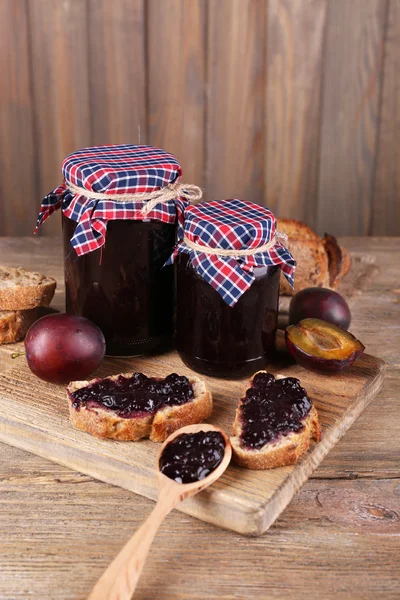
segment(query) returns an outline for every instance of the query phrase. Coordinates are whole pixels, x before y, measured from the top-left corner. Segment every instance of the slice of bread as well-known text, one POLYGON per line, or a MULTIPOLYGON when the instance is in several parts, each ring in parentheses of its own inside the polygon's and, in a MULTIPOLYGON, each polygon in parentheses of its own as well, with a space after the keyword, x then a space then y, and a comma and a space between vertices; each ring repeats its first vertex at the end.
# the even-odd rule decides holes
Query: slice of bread
POLYGON ((0 310, 0 344, 3 344, 17 342, 23 339, 28 329, 39 316, 39 311, 35 308, 30 310, 17 311, 5 310, 0 310))
MULTIPOLYGON (((171 433, 184 426, 204 422, 211 414, 213 405, 211 392, 207 388, 203 380, 197 377, 193 376, 188 378, 193 387, 194 398, 185 404, 174 406, 166 406, 155 413, 129 418, 123 418, 114 410, 104 408, 100 405, 87 407, 83 404, 78 409, 74 408, 71 398, 71 394, 78 389, 100 381, 98 378, 88 381, 76 381, 69 384, 67 391, 69 410, 71 423, 75 428, 89 433, 94 436, 101 438, 108 438, 121 441, 137 441, 143 438, 148 438, 155 442, 163 442, 171 433)), ((115 380, 121 375, 116 375, 105 378, 115 380)), ((133 373, 121 374, 125 377, 131 377, 133 373)))
POLYGON ((343 248, 339 246, 335 238, 327 233, 323 240, 305 224, 297 220, 280 218, 276 220, 278 229, 288 236, 288 248, 293 255, 297 263, 295 274, 295 286, 293 290, 282 275, 280 282, 280 294, 292 296, 299 291, 311 287, 323 287, 336 289, 342 279, 349 271, 351 267, 351 259, 349 253, 343 248))
POLYGON ((11 268, 0 265, 0 310, 12 310, 19 311, 32 309, 41 306, 48 306, 53 298, 56 287, 56 281, 52 278, 36 272, 28 271, 20 267, 16 268, 11 268))
MULTIPOLYGON (((234 437, 230 438, 233 454, 233 460, 238 466, 250 469, 259 470, 270 469, 295 464, 300 458, 309 449, 311 437, 318 442, 321 438, 321 433, 317 411, 313 405, 304 420, 301 421, 303 426, 298 432, 291 432, 267 443, 259 449, 246 448, 241 444, 240 437, 242 432, 241 413, 241 402, 240 400, 233 426, 234 437)), ((256 373, 250 381, 251 385, 256 373)), ((265 371, 259 371, 259 373, 265 373, 265 371)))

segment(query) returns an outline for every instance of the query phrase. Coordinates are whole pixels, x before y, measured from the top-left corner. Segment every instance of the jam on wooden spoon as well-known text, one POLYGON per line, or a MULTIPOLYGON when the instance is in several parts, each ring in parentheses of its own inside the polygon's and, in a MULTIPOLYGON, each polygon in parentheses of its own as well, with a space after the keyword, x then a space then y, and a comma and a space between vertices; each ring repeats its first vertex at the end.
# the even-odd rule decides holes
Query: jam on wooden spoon
POLYGON ((172 434, 163 444, 157 458, 159 489, 159 496, 154 510, 145 522, 127 543, 100 578, 87 600, 130 600, 137 584, 152 542, 161 523, 168 513, 187 497, 192 496, 215 482, 225 471, 231 459, 231 446, 228 438, 222 430, 210 424, 197 424, 184 427, 172 434))

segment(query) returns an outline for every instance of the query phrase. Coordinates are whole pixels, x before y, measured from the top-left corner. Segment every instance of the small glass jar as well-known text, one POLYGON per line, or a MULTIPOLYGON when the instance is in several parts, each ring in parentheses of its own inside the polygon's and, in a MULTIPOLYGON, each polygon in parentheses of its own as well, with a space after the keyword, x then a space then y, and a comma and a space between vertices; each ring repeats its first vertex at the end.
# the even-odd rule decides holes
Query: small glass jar
POLYGON ((177 261, 176 348, 183 362, 195 371, 211 376, 233 379, 246 377, 265 367, 274 354, 278 315, 279 289, 281 270, 292 285, 295 262, 289 251, 283 246, 274 215, 266 208, 243 200, 234 199, 209 202, 187 206, 184 210, 182 223, 179 227, 177 244, 170 261, 177 261))
POLYGON ((274 353, 278 314, 280 270, 278 266, 254 267, 255 281, 232 308, 222 298, 195 270, 188 255, 182 253, 177 260, 177 309, 176 342, 177 351, 185 364, 197 372, 215 377, 240 378, 248 376, 263 368, 274 353))
POLYGON ((107 354, 117 356, 131 356, 145 354, 168 346, 172 338, 174 327, 174 270, 172 266, 163 267, 170 255, 175 241, 176 225, 154 221, 141 221, 123 220, 109 221, 107 229, 107 242, 102 248, 80 256, 76 255, 70 241, 75 231, 77 223, 62 214, 65 267, 66 312, 88 318, 100 327, 105 337, 107 354))

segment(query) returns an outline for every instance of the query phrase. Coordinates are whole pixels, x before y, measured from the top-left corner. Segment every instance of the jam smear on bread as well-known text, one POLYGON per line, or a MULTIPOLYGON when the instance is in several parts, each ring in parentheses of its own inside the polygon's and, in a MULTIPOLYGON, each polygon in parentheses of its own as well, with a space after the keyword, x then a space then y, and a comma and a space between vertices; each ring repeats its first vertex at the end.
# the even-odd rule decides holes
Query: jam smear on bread
POLYGON ((292 377, 280 378, 275 379, 273 375, 265 371, 259 371, 252 378, 243 398, 239 402, 233 427, 234 435, 231 439, 234 463, 242 467, 252 469, 269 469, 294 464, 306 453, 310 446, 310 440, 320 441, 321 433, 317 411, 312 401, 298 379, 292 377))
POLYGON ((159 377, 149 377, 142 373, 125 373, 100 379, 71 382, 66 389, 71 423, 76 428, 97 437, 125 441, 138 441, 144 437, 156 442, 163 441, 176 430, 185 426, 204 422, 211 414, 213 405, 211 393, 204 381, 193 375, 187 377, 172 373, 163 378, 159 377))
POLYGON ((167 406, 178 406, 190 401, 194 396, 193 388, 187 377, 173 373, 162 379, 148 377, 142 373, 135 373, 128 377, 121 375, 114 379, 105 378, 85 387, 78 389, 71 394, 71 400, 74 408, 78 411, 82 403, 89 407, 95 404, 100 404, 103 408, 113 410, 122 418, 129 418, 138 413, 153 413, 167 406))
POLYGON ((251 386, 247 391, 241 402, 241 415, 242 425, 241 442, 244 447, 257 449, 289 432, 296 432, 304 427, 303 420, 311 410, 312 404, 304 388, 302 388, 298 379, 291 377, 276 379, 269 373, 256 373, 251 386))

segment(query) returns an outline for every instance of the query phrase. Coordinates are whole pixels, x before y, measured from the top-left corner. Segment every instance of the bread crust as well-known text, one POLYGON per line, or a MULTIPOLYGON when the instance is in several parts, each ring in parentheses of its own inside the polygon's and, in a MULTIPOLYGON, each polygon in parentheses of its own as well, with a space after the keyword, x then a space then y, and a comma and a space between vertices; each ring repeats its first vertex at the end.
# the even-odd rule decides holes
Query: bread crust
MULTIPOLYGON (((68 405, 71 423, 75 428, 88 433, 96 437, 121 441, 138 441, 144 438, 149 438, 155 442, 163 442, 171 433, 184 426, 202 422, 210 416, 212 411, 212 395, 202 380, 194 376, 188 379, 194 388, 194 399, 180 406, 166 407, 155 414, 149 414, 142 417, 128 418, 121 417, 113 411, 105 409, 100 406, 92 407, 81 406, 78 410, 73 407, 70 394, 78 389, 98 381, 98 379, 87 381, 78 381, 70 383, 67 388, 68 405)), ((115 381, 120 375, 107 377, 115 381)), ((126 373, 122 376, 130 377, 133 373, 126 373)))
POLYGON ((336 289, 342 279, 351 269, 351 257, 345 249, 337 244, 336 239, 332 236, 325 234, 325 239, 321 238, 306 225, 299 221, 292 219, 277 218, 277 228, 288 236, 287 246, 293 255, 297 263, 295 274, 295 284, 293 289, 288 283, 285 277, 281 275, 280 284, 280 294, 288 296, 292 296, 299 291, 311 287, 323 287, 336 289), (332 263, 334 259, 332 252, 336 243, 336 255, 341 257, 336 269, 332 263), (331 241, 328 247, 327 237, 331 241))
POLYGON ((193 387, 195 396, 194 400, 180 406, 167 407, 156 413, 152 425, 150 439, 155 442, 162 442, 175 431, 186 425, 201 423, 211 415, 213 406, 211 393, 206 387, 205 383, 197 377, 193 377, 188 379, 193 387))
POLYGON ((341 279, 347 275, 351 270, 352 266, 352 260, 351 256, 349 252, 346 248, 342 247, 341 246, 342 254, 342 262, 341 279))
POLYGON ((28 271, 20 267, 16 268, 11 268, 0 266, 0 310, 29 310, 41 306, 48 306, 53 298, 56 287, 56 280, 36 272, 28 271))
POLYGON ((288 236, 287 246, 297 263, 295 274, 295 285, 294 289, 290 286, 285 277, 281 276, 280 283, 280 294, 292 296, 297 292, 308 287, 329 287, 328 256, 325 249, 323 241, 307 226, 299 221, 287 219, 277 219, 277 228, 288 236))
POLYGON ((0 344, 3 344, 17 342, 23 339, 28 329, 38 317, 38 309, 30 309, 32 310, 20 311, 10 311, 8 310, 0 311, 0 344))
MULTIPOLYGON (((230 438, 233 454, 233 460, 238 466, 255 470, 262 470, 291 465, 296 463, 308 450, 310 446, 310 440, 313 438, 317 443, 321 438, 321 431, 317 411, 313 404, 307 416, 303 421, 303 428, 297 432, 292 432, 287 435, 282 437, 275 441, 268 443, 259 450, 243 448, 240 444, 240 436, 242 430, 240 416, 240 401, 233 426, 234 436, 230 438)), ((251 386, 253 377, 250 381, 251 386)))

